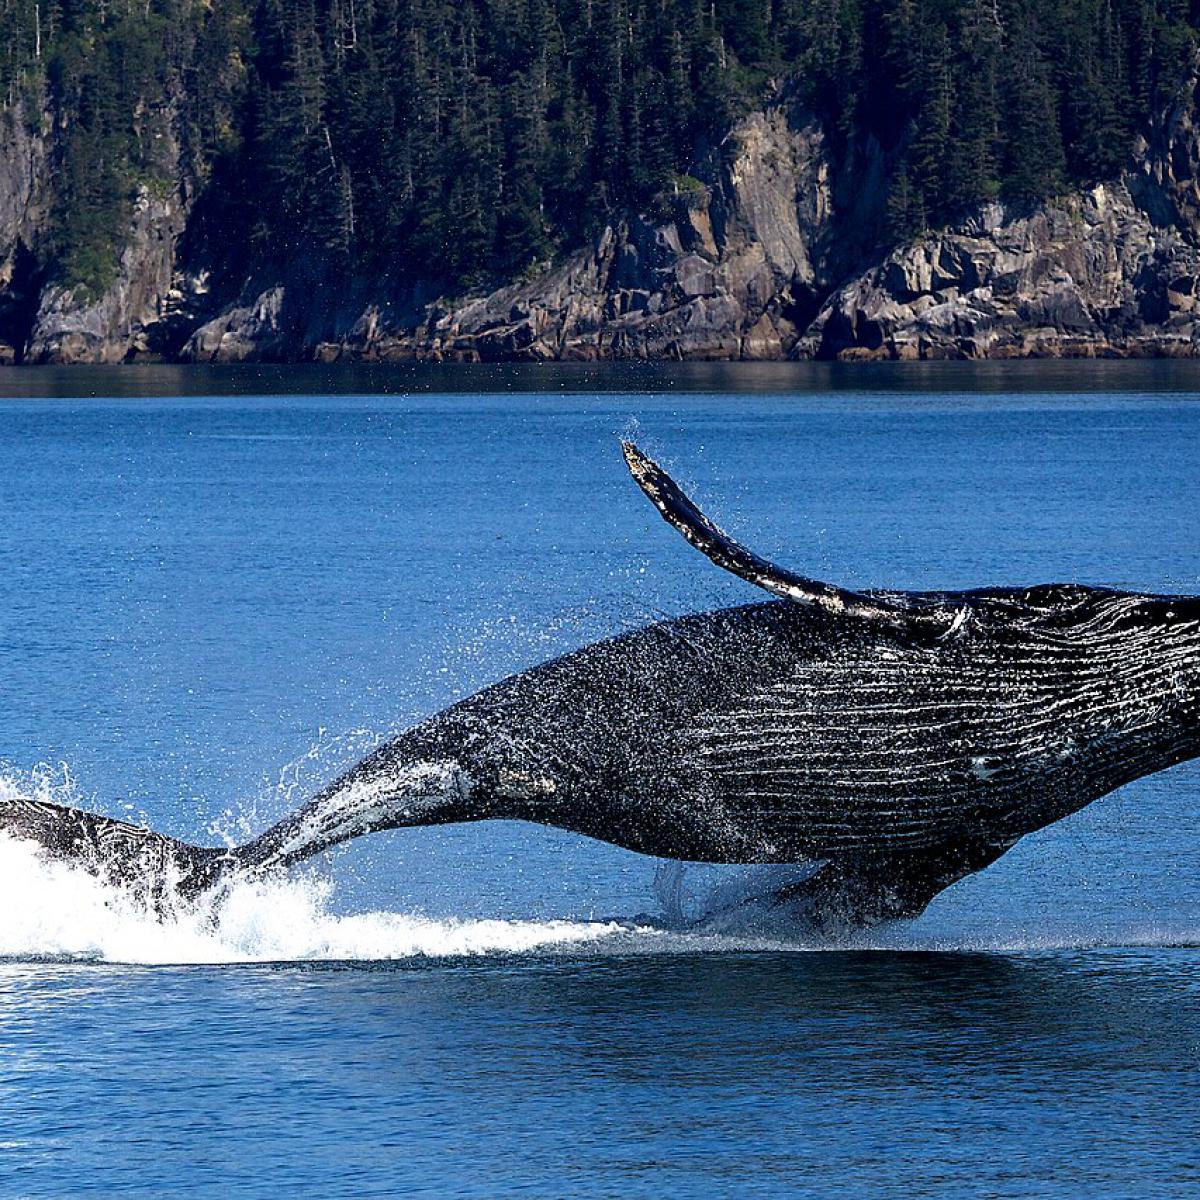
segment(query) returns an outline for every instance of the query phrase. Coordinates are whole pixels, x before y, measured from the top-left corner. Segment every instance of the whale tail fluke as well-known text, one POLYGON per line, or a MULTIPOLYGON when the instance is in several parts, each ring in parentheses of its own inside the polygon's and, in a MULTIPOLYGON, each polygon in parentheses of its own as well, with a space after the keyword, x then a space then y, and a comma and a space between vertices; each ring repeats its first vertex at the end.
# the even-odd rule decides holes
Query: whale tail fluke
POLYGON ((238 847, 205 848, 164 835, 145 826, 46 801, 21 798, 0 799, 0 834, 35 844, 44 857, 74 865, 142 899, 163 912, 179 900, 186 903, 241 878, 255 878, 284 869, 351 838, 382 829, 478 819, 469 806, 471 780, 454 761, 421 759, 395 763, 390 751, 371 757, 254 839, 238 847))
POLYGON ((45 857, 78 866, 109 883, 131 891, 157 908, 176 900, 191 901, 219 884, 242 867, 235 850, 197 846, 156 832, 144 826, 45 801, 0 799, 0 834, 35 844, 45 857))

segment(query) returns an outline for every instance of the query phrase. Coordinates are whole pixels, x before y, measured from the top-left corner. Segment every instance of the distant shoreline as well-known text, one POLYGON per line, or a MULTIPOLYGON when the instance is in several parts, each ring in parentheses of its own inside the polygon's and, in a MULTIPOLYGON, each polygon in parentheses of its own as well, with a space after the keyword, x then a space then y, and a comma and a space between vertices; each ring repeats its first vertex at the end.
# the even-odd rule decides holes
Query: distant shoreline
POLYGON ((1148 393, 1200 395, 1200 359, 1039 359, 919 362, 810 362, 558 363, 523 364, 415 363, 182 364, 149 362, 22 366, 0 371, 0 399, 204 397, 208 396, 405 395, 496 396, 512 395, 581 396, 620 393, 699 397, 722 394, 820 396, 1022 393, 1029 394, 1148 393))

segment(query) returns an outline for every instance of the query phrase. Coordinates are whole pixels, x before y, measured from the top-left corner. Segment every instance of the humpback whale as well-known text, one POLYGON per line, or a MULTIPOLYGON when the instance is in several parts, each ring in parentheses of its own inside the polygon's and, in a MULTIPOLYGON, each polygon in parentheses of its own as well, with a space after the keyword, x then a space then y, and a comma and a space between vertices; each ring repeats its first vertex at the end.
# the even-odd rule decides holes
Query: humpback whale
POLYGON ((720 530, 652 459, 626 442, 628 470, 661 515, 713 563, 773 595, 770 600, 665 620, 584 647, 487 687, 390 739, 261 836, 233 849, 197 847, 124 821, 37 801, 0 800, 0 829, 127 886, 192 898, 239 876, 285 868, 329 847, 377 830, 489 819, 516 819, 556 826, 650 855, 680 860, 743 864, 810 864, 809 872, 772 898, 817 932, 852 929, 919 915, 939 891, 995 861, 1025 835, 1063 818, 1126 783, 1200 754, 1200 598, 1133 593, 1072 583, 940 592, 853 591, 804 577, 762 558, 720 530))

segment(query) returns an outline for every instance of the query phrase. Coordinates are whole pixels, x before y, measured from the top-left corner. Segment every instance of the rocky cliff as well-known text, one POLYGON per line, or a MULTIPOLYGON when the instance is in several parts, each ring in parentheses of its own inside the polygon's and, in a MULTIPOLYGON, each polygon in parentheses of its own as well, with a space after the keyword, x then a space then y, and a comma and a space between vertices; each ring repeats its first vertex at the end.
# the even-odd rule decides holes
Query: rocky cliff
POLYGON ((491 293, 451 298, 374 278, 341 284, 318 259, 301 256, 283 273, 209 287, 206 268, 187 238, 194 194, 173 145, 163 146, 164 163, 174 163, 177 185, 140 190, 116 279, 101 296, 79 296, 38 278, 36 250, 53 189, 44 133, 20 111, 4 114, 4 150, 0 157, 0 360, 35 362, 115 362, 150 356, 200 361, 319 359, 431 360, 892 358, 1200 354, 1200 133, 1196 129, 1197 84, 1194 78, 1179 103, 1147 132, 1123 176, 1024 210, 989 204, 950 227, 883 251, 886 155, 873 144, 836 157, 821 126, 788 103, 749 115, 650 211, 612 222, 591 245, 491 293))
POLYGON ((98 297, 92 298, 51 283, 42 290, 24 351, 24 360, 34 363, 113 363, 169 351, 169 340, 183 294, 177 289, 177 247, 186 225, 187 205, 179 191, 157 194, 143 186, 136 196, 128 240, 122 252, 115 281, 98 297))
POLYGON ((192 206, 193 184, 183 165, 168 111, 155 151, 156 179, 137 188, 128 230, 114 278, 100 296, 59 285, 42 270, 40 252, 54 206, 56 185, 49 112, 28 113, 20 104, 0 115, 0 264, 0 362, 59 363, 115 363, 143 356, 170 357, 196 322, 189 309, 203 293, 203 281, 187 278, 182 266, 181 246, 192 206))
POLYGON ((23 350, 30 320, 40 301, 33 249, 41 237, 47 220, 50 191, 46 141, 40 119, 27 113, 23 104, 17 104, 0 115, 0 221, 0 362, 12 363, 23 350))
POLYGON ((1119 179, 1020 212, 989 204, 955 226, 896 249, 839 288, 827 300, 812 325, 789 349, 794 357, 927 358, 1061 356, 1192 356, 1200 353, 1200 137, 1194 124, 1199 96, 1195 78, 1182 99, 1137 146, 1129 170, 1119 179))
POLYGON ((825 137, 817 124, 785 106, 744 118, 681 186, 659 198, 653 213, 632 216, 606 227, 594 244, 529 278, 484 295, 422 302, 411 294, 367 298, 358 310, 343 297, 328 306, 312 304, 312 280, 272 284, 198 327, 181 353, 193 361, 225 361, 294 355, 332 360, 346 356, 386 359, 522 360, 632 358, 782 358, 810 323, 824 297, 861 253, 880 220, 868 200, 880 188, 861 189, 868 202, 839 205, 825 137))

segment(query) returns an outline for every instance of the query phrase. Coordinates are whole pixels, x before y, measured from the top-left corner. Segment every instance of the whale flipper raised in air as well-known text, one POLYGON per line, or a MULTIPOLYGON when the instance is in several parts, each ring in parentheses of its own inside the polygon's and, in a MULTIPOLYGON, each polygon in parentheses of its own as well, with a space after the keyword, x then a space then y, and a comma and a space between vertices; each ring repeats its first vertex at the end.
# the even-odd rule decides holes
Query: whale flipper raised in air
POLYGON ((781 599, 667 620, 588 646, 487 687, 386 742, 290 816, 245 845, 231 850, 197 848, 124 822, 31 801, 0 800, 0 829, 149 893, 191 896, 237 875, 283 868, 333 845, 375 830, 492 818, 519 819, 552 825, 660 857, 723 863, 817 863, 816 871, 778 897, 810 928, 826 931, 918 915, 939 891, 993 861, 1021 838, 1133 779, 1200 754, 1200 600, 1067 585, 945 593, 854 592, 804 578, 761 558, 721 532, 656 464, 628 443, 624 450, 632 475, 667 520, 713 561, 781 599))
POLYGON ((666 521, 679 531, 687 541, 718 566, 783 599, 821 608, 832 614, 878 621, 893 625, 948 632, 961 622, 960 610, 946 607, 939 597, 876 594, 853 591, 799 575, 764 558, 739 543, 707 517, 665 470, 640 450, 633 442, 625 441, 622 446, 629 472, 666 521))

